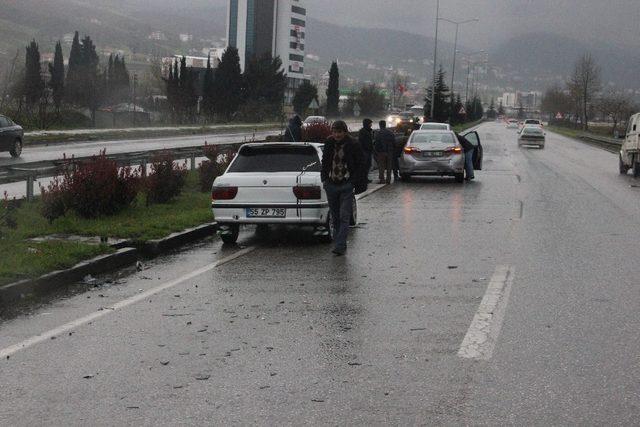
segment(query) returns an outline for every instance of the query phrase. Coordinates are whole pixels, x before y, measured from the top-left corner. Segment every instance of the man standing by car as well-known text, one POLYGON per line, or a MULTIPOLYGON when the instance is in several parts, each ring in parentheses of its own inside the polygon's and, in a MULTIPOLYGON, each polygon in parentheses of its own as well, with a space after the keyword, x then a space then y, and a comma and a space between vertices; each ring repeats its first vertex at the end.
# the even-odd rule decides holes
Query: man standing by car
POLYGON ((366 178, 364 172, 364 159, 362 150, 359 143, 353 140, 348 133, 348 129, 345 121, 335 121, 332 126, 332 134, 325 143, 322 162, 321 179, 328 199, 333 227, 333 234, 335 246, 332 252, 338 256, 345 255, 347 248, 347 240, 352 212, 354 193, 359 193, 366 189, 366 178))
POLYGON ((365 157, 365 172, 367 176, 367 180, 370 184, 371 181, 368 179, 368 175, 371 169, 372 164, 373 148, 373 143, 374 137, 372 127, 372 120, 366 117, 363 121, 363 126, 359 132, 359 142, 362 150, 365 157))
POLYGON ((458 140, 463 149, 465 158, 464 169, 465 167, 465 180, 470 181, 475 179, 474 172, 474 167, 473 158, 475 149, 474 145, 470 142, 463 136, 456 133, 458 140))
POLYGON ((290 119, 286 130, 284 136, 284 142, 302 142, 302 125, 303 123, 301 119, 298 115, 296 115, 290 119))
POLYGON ((379 174, 379 184, 391 183, 392 164, 393 160, 395 143, 395 135, 387 129, 386 122, 383 120, 379 122, 380 130, 376 133, 374 144, 374 148, 376 155, 376 160, 378 164, 379 174), (386 172, 386 180, 385 177, 385 170, 386 172))

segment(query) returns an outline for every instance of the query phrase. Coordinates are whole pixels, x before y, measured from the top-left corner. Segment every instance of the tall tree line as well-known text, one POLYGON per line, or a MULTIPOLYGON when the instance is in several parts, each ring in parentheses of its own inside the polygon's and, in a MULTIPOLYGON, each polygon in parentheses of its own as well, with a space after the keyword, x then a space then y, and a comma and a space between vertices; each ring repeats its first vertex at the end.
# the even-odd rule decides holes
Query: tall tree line
POLYGON ((282 63, 279 57, 274 58, 269 54, 248 59, 244 73, 240 66, 240 57, 236 48, 228 47, 223 54, 217 68, 213 67, 210 55, 201 80, 198 72, 186 66, 186 58, 174 61, 165 79, 167 99, 170 112, 174 121, 179 123, 194 122, 199 112, 201 117, 210 122, 216 120, 229 121, 237 118, 258 121, 280 118, 282 113, 286 82, 286 77, 282 68, 282 63), (201 98, 198 112, 199 94, 201 98))

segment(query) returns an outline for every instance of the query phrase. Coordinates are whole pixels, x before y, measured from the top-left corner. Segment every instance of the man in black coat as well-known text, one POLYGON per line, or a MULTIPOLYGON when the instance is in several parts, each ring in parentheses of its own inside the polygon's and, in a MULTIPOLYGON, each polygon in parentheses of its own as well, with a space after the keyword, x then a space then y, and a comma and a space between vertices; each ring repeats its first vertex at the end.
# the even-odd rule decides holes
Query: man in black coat
POLYGON ((303 123, 301 119, 298 115, 296 115, 290 119, 286 130, 284 136, 284 142, 302 142, 302 125, 303 123))
POLYGON ((396 139, 394 133, 387 129, 386 121, 382 120, 379 124, 380 129, 375 136, 374 145, 379 172, 379 184, 391 183, 391 178, 394 152, 396 139), (386 180, 385 177, 385 171, 386 173, 386 180))
POLYGON ((358 137, 363 153, 365 157, 365 169, 367 176, 367 180, 369 184, 372 181, 368 179, 368 175, 371 169, 372 163, 372 159, 374 148, 373 146, 374 136, 372 128, 372 120, 366 117, 363 121, 363 127, 360 129, 358 137))
POLYGON ((326 192, 330 209, 333 228, 333 235, 335 246, 332 252, 338 256, 345 255, 347 248, 347 240, 352 214, 352 206, 354 193, 358 194, 366 190, 367 184, 364 169, 364 157, 359 143, 350 137, 346 123, 342 121, 335 121, 332 126, 332 134, 325 143, 322 162, 321 179, 326 192))

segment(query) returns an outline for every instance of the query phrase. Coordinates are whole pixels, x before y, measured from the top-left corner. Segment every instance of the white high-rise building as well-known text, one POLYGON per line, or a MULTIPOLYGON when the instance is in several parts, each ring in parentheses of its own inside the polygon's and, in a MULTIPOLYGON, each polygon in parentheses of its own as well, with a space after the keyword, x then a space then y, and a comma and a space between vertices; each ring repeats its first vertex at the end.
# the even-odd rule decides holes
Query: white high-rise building
POLYGON ((279 56, 282 61, 284 71, 287 76, 288 82, 285 103, 290 104, 295 91, 305 78, 304 72, 306 12, 303 0, 229 0, 228 9, 227 29, 228 45, 237 48, 240 56, 240 64, 243 71, 249 59, 269 53, 274 57, 279 56))

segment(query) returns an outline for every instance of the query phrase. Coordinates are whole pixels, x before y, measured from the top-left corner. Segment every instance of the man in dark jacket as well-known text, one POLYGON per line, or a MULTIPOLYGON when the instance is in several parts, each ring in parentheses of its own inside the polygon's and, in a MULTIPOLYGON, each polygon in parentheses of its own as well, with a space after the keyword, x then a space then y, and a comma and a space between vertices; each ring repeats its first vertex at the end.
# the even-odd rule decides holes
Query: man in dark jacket
POLYGON ((473 159, 475 150, 475 146, 470 142, 463 136, 457 133, 456 132, 456 136, 459 142, 463 149, 465 158, 465 180, 470 181, 475 179, 474 174, 474 168, 473 159))
POLYGON ((332 252, 338 256, 345 255, 347 248, 347 240, 352 214, 352 207, 354 192, 358 193, 366 189, 366 178, 364 172, 364 158, 360 144, 350 137, 346 123, 342 121, 335 121, 332 126, 332 134, 325 143, 322 162, 321 179, 328 198, 333 229, 333 235, 335 246, 332 252))
POLYGON ((301 119, 298 115, 296 115, 290 119, 286 130, 284 136, 284 142, 302 142, 302 125, 303 123, 301 119))
POLYGON ((365 118, 363 121, 363 126, 359 132, 359 142, 365 158, 365 169, 367 176, 367 180, 370 184, 371 180, 368 179, 368 175, 371 169, 372 164, 373 148, 373 141, 374 137, 372 127, 372 123, 373 123, 371 119, 365 118))
POLYGON ((386 122, 383 120, 379 122, 380 129, 376 134, 374 142, 374 148, 379 171, 379 183, 384 185, 385 181, 387 184, 391 183, 392 163, 394 154, 395 140, 395 136, 386 126, 386 122), (385 177, 385 170, 386 172, 386 180, 385 177))

